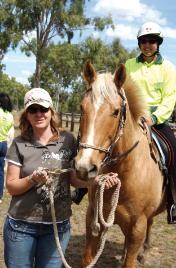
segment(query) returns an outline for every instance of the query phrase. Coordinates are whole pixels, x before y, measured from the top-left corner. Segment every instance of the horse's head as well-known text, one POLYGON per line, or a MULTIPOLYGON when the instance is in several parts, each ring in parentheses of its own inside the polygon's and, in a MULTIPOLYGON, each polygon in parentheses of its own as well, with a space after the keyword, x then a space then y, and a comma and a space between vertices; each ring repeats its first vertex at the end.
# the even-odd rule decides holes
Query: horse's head
POLYGON ((126 78, 126 71, 124 65, 122 65, 116 70, 114 76, 110 73, 97 73, 92 65, 89 61, 85 64, 84 73, 84 77, 88 85, 88 88, 84 97, 81 103, 81 111, 80 130, 79 151, 75 161, 75 166, 81 178, 84 179, 94 178, 98 173, 101 166, 105 158, 110 155, 113 148, 118 139, 119 133, 125 120, 126 105, 126 99, 122 87, 126 78))

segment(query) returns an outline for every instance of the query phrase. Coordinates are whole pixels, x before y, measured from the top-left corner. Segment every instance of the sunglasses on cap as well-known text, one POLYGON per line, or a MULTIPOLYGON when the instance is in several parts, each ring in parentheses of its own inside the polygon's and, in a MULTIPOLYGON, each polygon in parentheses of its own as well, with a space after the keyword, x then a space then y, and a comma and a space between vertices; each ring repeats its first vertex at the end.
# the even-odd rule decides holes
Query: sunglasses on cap
POLYGON ((41 106, 37 105, 39 106, 34 106, 32 105, 27 108, 27 112, 31 113, 29 114, 34 114, 38 112, 43 113, 47 113, 48 112, 50 108, 48 108, 41 106))
POLYGON ((154 44, 158 42, 156 38, 140 38, 139 41, 140 44, 144 44, 149 43, 150 44, 154 44))

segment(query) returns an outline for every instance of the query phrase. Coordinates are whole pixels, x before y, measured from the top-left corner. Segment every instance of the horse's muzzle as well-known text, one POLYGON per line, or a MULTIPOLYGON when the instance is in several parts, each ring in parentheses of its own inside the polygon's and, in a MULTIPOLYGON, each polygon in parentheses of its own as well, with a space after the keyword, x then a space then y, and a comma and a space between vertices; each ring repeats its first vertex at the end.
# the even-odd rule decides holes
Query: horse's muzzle
POLYGON ((91 165, 89 168, 89 169, 81 167, 79 167, 75 165, 76 172, 78 177, 79 178, 83 180, 88 180, 96 177, 98 173, 98 169, 97 169, 96 165, 91 165))

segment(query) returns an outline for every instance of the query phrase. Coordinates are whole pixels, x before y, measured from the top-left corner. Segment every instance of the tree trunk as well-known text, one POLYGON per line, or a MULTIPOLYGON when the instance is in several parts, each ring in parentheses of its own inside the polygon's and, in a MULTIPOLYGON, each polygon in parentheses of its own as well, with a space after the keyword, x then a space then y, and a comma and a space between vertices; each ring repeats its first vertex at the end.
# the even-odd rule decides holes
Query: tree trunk
POLYGON ((36 64, 35 76, 34 83, 34 87, 38 88, 39 86, 40 88, 41 71, 41 62, 42 61, 38 60, 37 59, 36 64))

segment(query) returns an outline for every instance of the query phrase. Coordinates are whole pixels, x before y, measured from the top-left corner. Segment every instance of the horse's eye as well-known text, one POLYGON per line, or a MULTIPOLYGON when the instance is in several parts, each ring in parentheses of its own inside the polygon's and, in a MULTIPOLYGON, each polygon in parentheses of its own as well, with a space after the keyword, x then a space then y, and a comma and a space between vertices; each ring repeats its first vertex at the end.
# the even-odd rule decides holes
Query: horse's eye
POLYGON ((116 117, 117 117, 119 113, 119 109, 117 109, 113 112, 113 116, 116 117))

